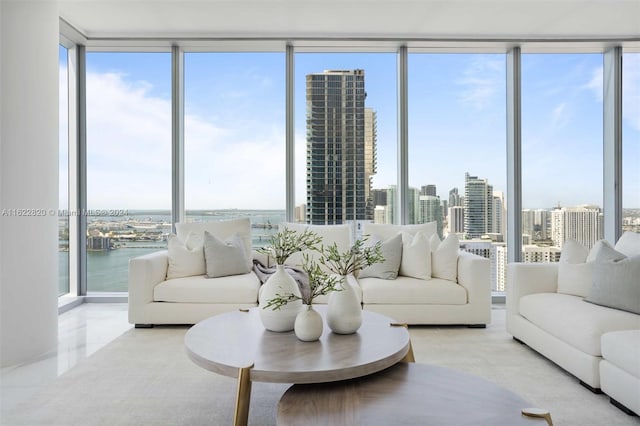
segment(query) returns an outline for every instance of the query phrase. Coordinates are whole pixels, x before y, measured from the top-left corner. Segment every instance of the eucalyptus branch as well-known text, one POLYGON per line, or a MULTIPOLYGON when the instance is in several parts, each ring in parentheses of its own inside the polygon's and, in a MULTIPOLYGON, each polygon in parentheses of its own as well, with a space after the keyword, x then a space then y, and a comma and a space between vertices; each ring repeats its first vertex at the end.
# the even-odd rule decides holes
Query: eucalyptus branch
POLYGON ((271 308, 273 310, 277 310, 291 301, 300 300, 307 305, 311 305, 316 297, 327 294, 333 291, 341 291, 337 286, 341 280, 338 277, 330 275, 323 270, 317 262, 304 252, 302 269, 308 278, 309 284, 309 293, 305 295, 299 296, 291 293, 285 294, 276 294, 275 297, 269 300, 263 309, 271 308))
POLYGON ((320 258, 320 262, 330 270, 339 275, 347 275, 371 265, 385 261, 381 249, 381 242, 378 241, 374 246, 365 246, 368 237, 356 241, 352 247, 348 251, 340 252, 335 242, 327 247, 322 247, 323 256, 320 258))
POLYGON ((321 243, 322 239, 314 232, 310 230, 306 230, 302 233, 289 229, 285 228, 272 236, 268 245, 264 247, 257 249, 258 252, 266 255, 275 259, 276 263, 280 265, 284 264, 288 257, 294 253, 309 249, 313 250, 317 250, 317 246, 321 243))

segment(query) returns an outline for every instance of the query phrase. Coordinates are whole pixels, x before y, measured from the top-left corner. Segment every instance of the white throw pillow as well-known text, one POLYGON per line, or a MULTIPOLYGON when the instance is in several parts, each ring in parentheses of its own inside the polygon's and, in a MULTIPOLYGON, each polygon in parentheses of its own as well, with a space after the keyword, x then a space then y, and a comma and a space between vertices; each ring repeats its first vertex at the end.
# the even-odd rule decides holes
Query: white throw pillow
POLYGON ((437 233, 437 221, 420 224, 403 225, 385 224, 363 223, 363 235, 375 235, 385 241, 401 232, 406 232, 412 235, 414 235, 419 232, 423 232, 428 238, 437 233))
POLYGON ((247 267, 246 254, 244 248, 244 244, 241 236, 236 234, 223 241, 205 230, 204 235, 204 251, 206 266, 206 274, 208 278, 213 278, 244 274, 249 273, 251 269, 247 267))
POLYGON ((204 239, 204 231, 207 231, 221 240, 225 240, 235 234, 238 234, 242 239, 246 254, 247 268, 252 269, 252 253, 251 230, 251 223, 249 218, 238 218, 238 219, 189 223, 176 223, 176 232, 179 238, 184 241, 186 235, 192 232, 204 239))
POLYGON ((631 231, 625 231, 619 239, 615 246, 615 250, 622 253, 628 257, 632 257, 640 254, 640 233, 636 233, 631 231))
POLYGON ((557 292, 559 293, 579 296, 584 297, 588 296, 592 285, 592 267, 595 254, 598 250, 599 243, 596 244, 591 251, 575 240, 567 240, 563 246, 558 266, 558 283, 557 292))
POLYGON ((456 234, 450 232, 442 242, 440 240, 437 234, 432 235, 430 239, 432 266, 432 278, 439 278, 452 281, 457 282, 457 266, 459 246, 459 240, 456 234))
MULTIPOLYGON (((399 233, 393 237, 383 242, 381 246, 382 255, 385 261, 374 264, 361 270, 357 278, 364 278, 368 277, 385 279, 390 280, 397 278, 402 256, 402 235, 399 233)), ((373 246, 376 242, 381 240, 376 236, 372 236, 368 241, 369 245, 373 246)))
POLYGON ((431 251, 429 239, 421 230, 414 235, 406 232, 401 232, 403 241, 401 265, 400 266, 399 275, 404 276, 427 280, 431 279, 431 251))
POLYGON ((174 234, 170 234, 168 238, 168 261, 167 279, 186 277, 190 276, 203 275, 206 271, 202 240, 195 233, 189 233, 186 238, 186 242, 184 242, 174 234))
POLYGON ((593 284, 590 292, 585 301, 596 304, 633 313, 640 314, 640 255, 629 257, 613 248, 610 244, 605 241, 600 248, 593 264, 593 284))

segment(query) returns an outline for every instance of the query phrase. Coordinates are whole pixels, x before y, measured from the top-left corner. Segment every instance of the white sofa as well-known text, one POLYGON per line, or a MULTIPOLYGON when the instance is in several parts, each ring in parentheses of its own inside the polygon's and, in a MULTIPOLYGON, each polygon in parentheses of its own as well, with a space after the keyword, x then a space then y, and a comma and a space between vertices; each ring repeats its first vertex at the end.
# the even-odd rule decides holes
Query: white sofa
POLYGON ((612 403, 629 414, 640 414, 640 330, 621 331, 605 333, 602 337, 601 343, 602 349, 602 360, 600 364, 600 370, 601 388, 603 392, 610 396, 612 403))
MULTIPOLYGON (((596 392, 600 391, 601 383, 608 379, 601 380, 601 363, 606 352, 606 337, 613 332, 640 329, 640 315, 630 312, 587 302, 588 294, 576 295, 559 292, 559 269, 564 266, 559 263, 512 263, 507 266, 507 330, 517 340, 529 346, 578 378, 582 384, 596 392)), ((615 248, 630 257, 637 256, 640 251, 638 235, 631 233, 622 237, 615 248)), ((610 380, 603 389, 614 394, 622 382, 615 380, 610 380)), ((584 268, 593 267, 586 262, 584 268)), ((636 393, 640 390, 636 381, 636 393)), ((624 332, 620 339, 626 339, 624 332)), ((611 351, 617 353, 617 348, 611 351)))
MULTIPOLYGON (((352 276, 347 278, 363 302, 363 308, 390 316, 399 322, 411 324, 457 324, 483 327, 490 323, 491 294, 489 260, 470 253, 462 252, 455 259, 457 281, 438 279, 423 280, 400 276, 394 280, 367 278, 360 280, 352 276)), ((131 259, 129 265, 129 322, 139 327, 157 324, 193 324, 213 315, 238 309, 257 306, 260 283, 255 273, 210 279, 202 275, 181 278, 167 279, 169 253, 165 250, 131 259)), ((347 225, 314 226, 286 224, 295 229, 310 228, 322 237, 324 244, 337 243, 341 251, 351 246, 351 228, 347 225)), ((288 260, 289 265, 299 265, 301 257, 300 252, 288 260)), ((316 299, 316 303, 326 303, 327 296, 316 299)))

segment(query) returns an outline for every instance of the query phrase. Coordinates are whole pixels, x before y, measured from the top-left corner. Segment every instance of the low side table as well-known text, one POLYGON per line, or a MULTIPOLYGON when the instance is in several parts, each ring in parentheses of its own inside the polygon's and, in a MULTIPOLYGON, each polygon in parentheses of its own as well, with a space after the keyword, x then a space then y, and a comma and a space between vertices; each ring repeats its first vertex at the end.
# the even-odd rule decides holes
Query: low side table
MULTIPOLYGON (((239 378, 234 424, 243 425, 247 423, 252 381, 283 383, 321 383, 351 379, 380 371, 406 358, 413 358, 408 330, 404 327, 393 324, 390 318, 373 312, 363 311, 363 324, 356 334, 340 335, 331 332, 326 323, 320 340, 315 342, 303 342, 297 339, 293 331, 280 333, 265 330, 260 320, 258 307, 243 311, 236 311, 214 316, 193 326, 185 335, 185 345, 187 353, 191 360, 202 368, 227 376, 239 378)), ((315 306, 319 313, 326 318, 326 306, 315 306)))
POLYGON ((342 382, 311 385, 294 385, 285 392, 278 405, 277 422, 278 426, 311 425, 353 426, 362 425, 449 425, 453 426, 476 425, 547 425, 546 419, 522 416, 522 409, 531 406, 528 402, 509 390, 476 376, 446 368, 423 364, 409 363, 399 363, 389 368, 372 375, 342 382))

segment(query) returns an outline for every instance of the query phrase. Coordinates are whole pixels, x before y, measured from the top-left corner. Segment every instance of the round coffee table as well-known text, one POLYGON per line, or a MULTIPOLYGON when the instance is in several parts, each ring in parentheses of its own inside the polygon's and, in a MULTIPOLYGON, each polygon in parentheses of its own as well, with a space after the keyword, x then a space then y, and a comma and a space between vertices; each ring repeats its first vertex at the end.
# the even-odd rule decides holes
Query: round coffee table
MULTIPOLYGON (((191 360, 202 368, 230 377, 238 377, 238 391, 236 401, 235 424, 247 424, 251 385, 251 381, 286 383, 321 383, 345 380, 372 374, 413 356, 407 328, 393 323, 391 319, 376 313, 363 311, 363 324, 356 334, 340 335, 332 333, 326 325, 319 342, 303 342, 298 340, 293 332, 278 333, 265 330, 260 320, 258 307, 247 310, 231 312, 215 316, 198 323, 188 330, 185 336, 186 351, 191 360)), ((313 306, 325 318, 326 306, 313 306)))
POLYGON ((278 405, 277 422, 279 426, 303 425, 307 426, 320 425, 344 426, 367 425, 449 425, 453 426, 474 425, 547 425, 546 419, 522 416, 522 409, 532 406, 513 392, 479 377, 447 368, 415 363, 399 363, 387 369, 368 376, 342 382, 311 385, 294 385, 285 392, 278 405))

